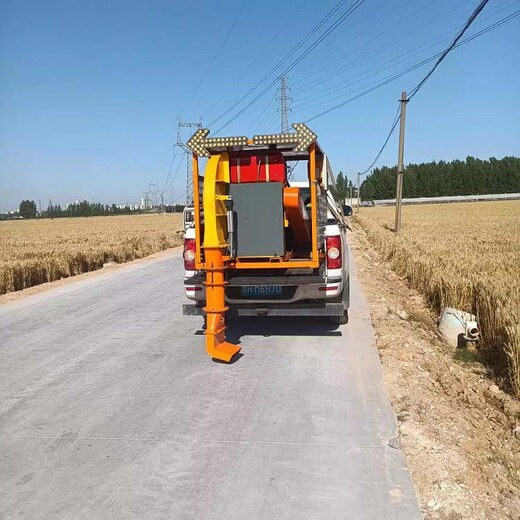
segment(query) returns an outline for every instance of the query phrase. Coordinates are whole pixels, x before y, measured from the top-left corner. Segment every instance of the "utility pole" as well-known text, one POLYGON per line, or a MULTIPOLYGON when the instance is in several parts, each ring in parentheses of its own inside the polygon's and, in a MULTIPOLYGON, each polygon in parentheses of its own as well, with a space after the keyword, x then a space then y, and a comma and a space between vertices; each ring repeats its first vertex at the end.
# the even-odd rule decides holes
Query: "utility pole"
POLYGON ((358 171, 357 178, 357 208, 356 212, 359 212, 360 204, 360 177, 361 175, 358 171))
POLYGON ((405 91, 403 91, 400 103, 400 130, 399 135, 398 156, 397 175, 396 198, 395 223, 395 232, 399 234, 401 227, 401 219, 402 199, 403 183, 404 161, 404 150, 405 128, 406 105, 408 101, 407 96, 405 91))
POLYGON ((288 101, 293 99, 287 96, 287 91, 291 90, 286 84, 286 77, 282 76, 280 79, 280 86, 278 90, 280 91, 280 97, 276 99, 280 100, 280 107, 278 110, 281 115, 281 133, 286 133, 289 131, 289 127, 288 112, 291 110, 288 106, 288 101))
MULTIPOLYGON (((180 130, 182 128, 189 128, 202 129, 202 124, 200 119, 199 122, 184 122, 178 117, 177 145, 186 153, 187 166, 186 175, 186 205, 193 205, 193 183, 192 160, 192 152, 181 139, 180 130)), ((191 131, 190 134, 191 137, 191 131)))

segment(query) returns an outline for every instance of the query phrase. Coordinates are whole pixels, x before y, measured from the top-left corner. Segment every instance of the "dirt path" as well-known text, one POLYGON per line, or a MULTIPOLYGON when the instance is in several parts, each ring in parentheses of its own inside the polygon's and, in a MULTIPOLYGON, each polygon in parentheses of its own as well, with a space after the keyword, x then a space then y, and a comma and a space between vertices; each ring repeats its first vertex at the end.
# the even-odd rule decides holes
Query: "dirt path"
POLYGON ((487 376, 485 368, 467 355, 468 361, 456 360, 454 350, 438 340, 435 331, 435 317, 428 309, 422 297, 395 274, 368 242, 362 230, 356 224, 350 241, 358 268, 358 275, 369 303, 376 334, 376 343, 383 366, 385 382, 399 423, 402 445, 417 491, 425 519, 479 519, 520 519, 520 402, 503 393, 487 376))

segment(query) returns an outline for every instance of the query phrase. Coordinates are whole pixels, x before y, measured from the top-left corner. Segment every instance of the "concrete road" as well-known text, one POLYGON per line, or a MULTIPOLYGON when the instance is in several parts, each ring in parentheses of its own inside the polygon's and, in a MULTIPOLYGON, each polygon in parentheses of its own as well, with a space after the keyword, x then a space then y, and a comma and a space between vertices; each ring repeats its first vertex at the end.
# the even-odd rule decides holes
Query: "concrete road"
POLYGON ((384 387, 369 314, 354 278, 350 324, 335 328, 317 320, 250 318, 231 323, 230 336, 241 343, 243 356, 230 366, 213 362, 205 354, 200 317, 182 317, 182 276, 180 252, 168 257, 137 264, 0 306, 0 517, 4 519, 298 519, 420 519, 413 487, 398 443, 396 425, 384 387))

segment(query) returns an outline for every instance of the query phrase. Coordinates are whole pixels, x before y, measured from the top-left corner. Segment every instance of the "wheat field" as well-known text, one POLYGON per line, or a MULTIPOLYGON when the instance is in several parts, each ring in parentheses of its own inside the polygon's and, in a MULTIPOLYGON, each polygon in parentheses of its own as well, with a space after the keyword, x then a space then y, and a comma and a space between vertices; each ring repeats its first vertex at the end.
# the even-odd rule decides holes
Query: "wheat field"
POLYGON ((142 215, 7 221, 0 221, 0 294, 19 290, 46 282, 52 281, 99 269, 107 262, 121 263, 144 257, 162 250, 176 246, 181 243, 178 233, 182 226, 182 214, 149 214, 142 215))
POLYGON ((476 314, 481 329, 482 339, 478 347, 481 357, 510 388, 520 397, 520 201, 403 206, 402 231, 398 236, 393 231, 395 207, 361 208, 355 219, 365 230, 369 239, 384 256, 390 260, 394 270, 406 278, 411 286, 423 293, 434 310, 438 312, 445 306, 454 307, 476 314))

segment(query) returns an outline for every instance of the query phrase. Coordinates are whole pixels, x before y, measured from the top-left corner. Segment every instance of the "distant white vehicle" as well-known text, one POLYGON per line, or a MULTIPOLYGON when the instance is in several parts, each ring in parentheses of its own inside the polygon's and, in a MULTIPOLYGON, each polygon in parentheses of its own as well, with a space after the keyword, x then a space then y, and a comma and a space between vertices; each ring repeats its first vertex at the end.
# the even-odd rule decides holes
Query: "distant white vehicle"
POLYGON ((185 232, 189 227, 195 226, 194 225, 194 207, 192 206, 186 206, 183 211, 183 228, 185 232))

